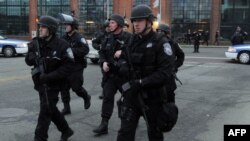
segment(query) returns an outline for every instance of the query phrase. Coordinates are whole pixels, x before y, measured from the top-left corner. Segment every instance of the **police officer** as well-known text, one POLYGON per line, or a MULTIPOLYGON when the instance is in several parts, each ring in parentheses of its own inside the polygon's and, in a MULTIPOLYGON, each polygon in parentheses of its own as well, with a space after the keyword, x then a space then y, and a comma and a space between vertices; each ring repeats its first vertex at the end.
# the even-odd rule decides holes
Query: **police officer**
POLYGON ((242 27, 237 26, 236 30, 232 37, 231 36, 231 41, 232 45, 239 45, 244 44, 244 38, 246 37, 247 33, 242 31, 241 28, 242 27))
POLYGON ((73 130, 69 126, 67 122, 56 106, 61 83, 66 76, 70 74, 70 70, 73 63, 74 57, 72 54, 72 51, 69 44, 63 40, 59 39, 56 35, 56 33, 58 26, 57 20, 50 16, 42 16, 39 21, 39 37, 33 39, 29 44, 28 53, 25 59, 27 66, 34 66, 33 71, 33 75, 32 77, 35 84, 35 89, 39 92, 40 102, 40 111, 37 125, 35 131, 35 141, 47 141, 48 137, 48 131, 51 121, 55 124, 58 129, 62 134, 61 137, 61 141, 67 141, 68 138, 73 135, 73 130), (44 73, 41 73, 38 68, 39 64, 43 64, 41 68, 45 68, 44 73))
POLYGON ((199 49, 201 36, 199 32, 198 31, 193 33, 194 45, 194 49, 193 53, 199 53, 199 49))
POLYGON ((158 28, 156 29, 158 33, 162 33, 166 36, 169 41, 170 44, 172 48, 173 54, 175 57, 174 67, 173 70, 173 74, 170 82, 167 83, 166 87, 168 87, 167 91, 168 97, 168 102, 175 102, 175 94, 174 92, 176 88, 175 78, 179 67, 182 66, 184 61, 185 55, 183 51, 179 45, 178 43, 171 39, 170 32, 171 31, 169 25, 167 24, 160 24, 158 28))
POLYGON ((120 114, 121 122, 121 127, 118 133, 117 141, 134 141, 136 129, 140 116, 144 115, 143 116, 147 124, 149 141, 163 141, 163 133, 157 129, 157 117, 158 113, 162 110, 162 104, 161 102, 162 98, 161 94, 165 94, 165 90, 164 85, 165 81, 169 79, 172 72, 173 58, 173 52, 167 38, 163 37, 157 33, 153 31, 152 27, 155 17, 153 14, 151 9, 146 5, 138 5, 132 9, 131 18, 130 17, 133 27, 134 33, 132 38, 131 43, 128 47, 128 55, 127 60, 130 60, 130 68, 134 68, 128 72, 132 75, 128 85, 126 82, 122 87, 123 89, 123 101, 121 110, 120 114))
MULTIPOLYGON (((92 40, 92 44, 93 48, 94 48, 99 51, 103 45, 104 47, 105 45, 104 46, 106 39, 106 37, 107 39, 110 32, 109 26, 109 22, 110 21, 106 20, 103 25, 103 27, 104 31, 97 34, 97 36, 92 40)), ((102 89, 105 81, 106 80, 102 80, 101 85, 102 89)), ((103 93, 98 97, 101 99, 103 99, 103 93)))
POLYGON ((72 72, 68 78, 67 79, 69 85, 68 87, 64 86, 62 92, 61 92, 63 104, 64 104, 64 108, 62 111, 63 115, 70 114, 71 114, 70 106, 69 101, 70 103, 70 96, 69 89, 72 88, 72 89, 79 97, 83 98, 84 102, 84 108, 87 109, 89 108, 91 103, 90 102, 91 96, 90 96, 82 85, 84 80, 83 75, 84 69, 87 65, 87 61, 85 57, 88 53, 89 52, 89 48, 85 38, 81 37, 83 36, 77 32, 79 26, 78 21, 74 18, 73 17, 73 21, 65 21, 64 23, 66 27, 65 26, 66 33, 62 38, 68 42, 71 46, 70 46, 73 52, 74 58, 75 58, 75 62, 71 71, 72 72))
POLYGON ((100 62, 103 74, 103 92, 104 96, 102 106, 102 111, 101 115, 102 119, 101 123, 97 128, 93 130, 94 133, 101 134, 107 134, 108 132, 108 122, 112 114, 114 105, 114 98, 117 91, 120 88, 121 80, 118 76, 119 60, 122 50, 123 45, 128 43, 131 34, 123 31, 124 21, 123 17, 117 14, 112 14, 109 20, 109 24, 110 32, 109 37, 104 41, 104 45, 99 52, 100 58, 100 62))

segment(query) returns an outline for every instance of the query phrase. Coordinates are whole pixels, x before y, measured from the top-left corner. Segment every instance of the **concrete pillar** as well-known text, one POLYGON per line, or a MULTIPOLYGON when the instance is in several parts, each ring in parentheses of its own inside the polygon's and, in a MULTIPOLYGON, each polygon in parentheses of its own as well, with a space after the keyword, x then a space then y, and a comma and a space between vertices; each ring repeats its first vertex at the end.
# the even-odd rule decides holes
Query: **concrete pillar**
POLYGON ((215 35, 217 30, 221 31, 220 30, 221 14, 221 0, 212 0, 211 14, 210 27, 210 44, 213 44, 215 40, 215 35))
POLYGON ((37 10, 38 12, 38 6, 37 8, 38 4, 38 1, 36 0, 29 0, 29 30, 30 40, 32 36, 32 33, 34 37, 34 35, 37 30, 37 25, 36 20, 38 15, 37 10))
POLYGON ((70 0, 70 9, 72 13, 70 14, 74 14, 71 16, 77 17, 75 18, 79 19, 79 10, 80 12, 79 7, 79 0, 70 0))

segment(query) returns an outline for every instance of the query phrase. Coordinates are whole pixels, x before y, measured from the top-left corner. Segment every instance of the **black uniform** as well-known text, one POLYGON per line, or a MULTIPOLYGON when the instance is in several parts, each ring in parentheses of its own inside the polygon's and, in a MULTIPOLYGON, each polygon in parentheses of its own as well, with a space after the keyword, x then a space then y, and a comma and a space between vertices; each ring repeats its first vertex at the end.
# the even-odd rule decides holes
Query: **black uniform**
POLYGON ((163 141, 163 133, 157 129, 157 117, 158 113, 162 110, 162 95, 166 94, 165 82, 169 80, 173 67, 173 53, 170 45, 168 39, 164 37, 158 38, 158 34, 151 30, 147 35, 143 36, 138 35, 134 35, 131 42, 131 45, 129 45, 129 53, 131 57, 131 61, 134 69, 134 74, 136 74, 136 80, 129 81, 131 86, 129 90, 123 94, 124 98, 120 114, 121 122, 121 127, 119 131, 117 141, 134 141, 136 129, 139 119, 143 114, 142 106, 138 96, 141 95, 146 106, 147 106, 147 110, 145 111, 148 125, 148 133, 149 141, 163 141))
POLYGON ((177 88, 175 79, 176 75, 177 72, 179 67, 182 66, 185 58, 185 55, 183 51, 180 47, 178 43, 173 40, 169 38, 168 37, 169 41, 169 42, 171 46, 173 53, 175 59, 173 68, 173 74, 170 80, 172 81, 168 81, 166 87, 168 88, 167 91, 168 96, 167 97, 168 102, 174 102, 175 104, 175 94, 174 92, 176 89, 177 88))
POLYGON ((194 41, 194 53, 199 53, 200 39, 201 38, 200 33, 196 32, 198 33, 194 33, 193 37, 194 41))
POLYGON ((232 45, 237 45, 244 44, 244 35, 245 37, 244 32, 240 31, 236 31, 231 38, 231 41, 232 45))
POLYGON ((131 35, 130 33, 126 32, 121 32, 121 33, 117 35, 114 34, 110 34, 108 38, 106 38, 106 41, 104 41, 105 46, 104 44, 103 46, 99 52, 100 58, 100 63, 103 64, 103 62, 108 62, 110 70, 107 72, 103 72, 103 91, 104 97, 102 105, 102 115, 101 113, 102 118, 109 120, 112 114, 114 105, 114 96, 119 88, 122 82, 118 76, 118 71, 119 59, 115 58, 114 57, 115 52, 122 49, 122 45, 119 43, 120 41, 124 42, 124 44, 127 44, 131 35))
POLYGON ((85 109, 88 109, 90 105, 89 101, 90 97, 85 89, 82 87, 84 79, 83 77, 84 67, 85 69, 87 65, 87 61, 85 57, 88 53, 89 52, 89 48, 87 43, 86 41, 78 32, 74 32, 73 35, 69 36, 67 34, 62 37, 65 40, 70 44, 71 49, 72 49, 75 60, 75 62, 72 68, 70 76, 67 78, 68 84, 68 86, 64 86, 63 88, 67 88, 62 90, 62 99, 63 103, 69 103, 70 99, 69 89, 72 88, 72 89, 78 96, 83 98, 85 102, 85 109))
POLYGON ((101 32, 97 33, 96 38, 92 40, 92 45, 94 49, 99 50, 101 49, 102 44, 107 36, 108 36, 109 33, 105 31, 103 32, 101 32))
MULTIPOLYGON (((44 41, 46 40, 39 39, 40 45, 41 59, 45 59, 44 63, 46 67, 45 74, 41 76, 37 74, 33 76, 33 80, 35 84, 35 89, 39 92, 40 102, 40 111, 38 119, 38 123, 35 132, 35 139, 38 141, 47 141, 48 135, 48 130, 51 120, 55 124, 59 131, 63 133, 67 132, 72 129, 70 129, 63 115, 59 111, 56 105, 58 101, 58 95, 60 90, 60 86, 63 79, 70 74, 71 67, 73 63, 73 55, 68 43, 64 41, 53 35, 49 41, 44 41), (47 97, 45 93, 45 88, 43 85, 43 83, 47 84, 48 88, 47 89, 47 97)), ((37 67, 35 56, 37 51, 35 45, 37 38, 35 38, 29 45, 28 53, 25 59, 27 65, 37 67)))

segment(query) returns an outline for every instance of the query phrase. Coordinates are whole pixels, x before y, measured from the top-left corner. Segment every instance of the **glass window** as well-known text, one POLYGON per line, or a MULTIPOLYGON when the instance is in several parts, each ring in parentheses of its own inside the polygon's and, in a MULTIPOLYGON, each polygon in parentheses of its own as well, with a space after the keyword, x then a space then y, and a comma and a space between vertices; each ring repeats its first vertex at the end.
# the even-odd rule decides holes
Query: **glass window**
POLYGON ((172 10, 172 33, 174 37, 182 36, 187 33, 188 29, 189 30, 190 28, 191 32, 198 31, 204 31, 208 30, 209 32, 209 22, 211 15, 211 0, 176 0, 172 1, 172 7, 174 7, 172 10))
POLYGON ((221 6, 221 36, 224 38, 230 39, 234 32, 237 26, 240 26, 242 30, 249 33, 250 31, 250 0, 224 0, 221 6))
POLYGON ((101 27, 103 24, 108 18, 112 13, 113 9, 113 0, 80 0, 80 29, 79 27, 80 32, 84 34, 86 38, 93 38, 96 32, 98 32, 98 30, 101 30, 101 27))
POLYGON ((28 15, 29 7, 29 1, 27 0, 1 0, 0 3, 0 34, 5 35, 27 35, 29 34, 28 27, 28 19, 29 13, 28 15))

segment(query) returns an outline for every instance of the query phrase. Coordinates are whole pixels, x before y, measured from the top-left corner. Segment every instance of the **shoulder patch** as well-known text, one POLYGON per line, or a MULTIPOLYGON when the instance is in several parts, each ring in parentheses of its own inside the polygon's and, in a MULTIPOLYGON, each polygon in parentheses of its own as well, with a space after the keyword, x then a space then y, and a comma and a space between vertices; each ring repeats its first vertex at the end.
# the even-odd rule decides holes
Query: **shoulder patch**
POLYGON ((71 48, 69 48, 65 51, 67 52, 67 56, 71 59, 74 60, 74 57, 73 52, 71 48))
POLYGON ((165 43, 163 44, 164 50, 164 51, 167 55, 171 56, 173 53, 172 49, 169 43, 165 43))
POLYGON ((81 38, 81 42, 85 44, 87 43, 85 39, 86 38, 81 38))
POLYGON ((147 44, 146 48, 151 48, 153 46, 152 42, 151 42, 147 44))

